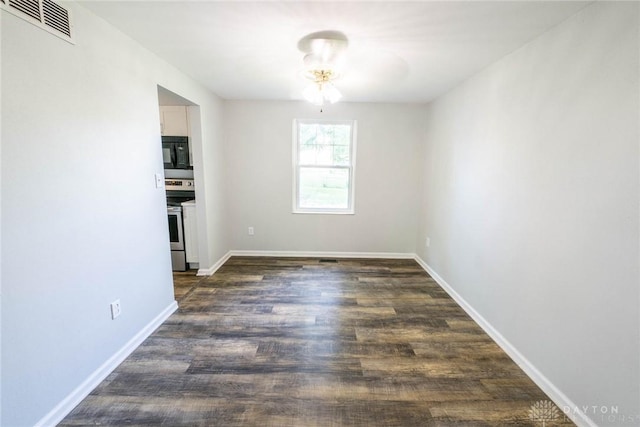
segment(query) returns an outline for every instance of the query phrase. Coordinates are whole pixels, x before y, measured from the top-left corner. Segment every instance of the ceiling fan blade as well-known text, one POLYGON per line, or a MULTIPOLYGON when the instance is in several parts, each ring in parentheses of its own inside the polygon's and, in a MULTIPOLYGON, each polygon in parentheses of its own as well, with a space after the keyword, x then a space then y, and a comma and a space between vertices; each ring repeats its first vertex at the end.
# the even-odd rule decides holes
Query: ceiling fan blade
POLYGON ((345 61, 344 72, 341 80, 356 84, 359 82, 380 83, 385 83, 404 80, 409 75, 409 67, 406 61, 399 56, 390 52, 365 46, 359 47, 353 46, 349 51, 345 61))

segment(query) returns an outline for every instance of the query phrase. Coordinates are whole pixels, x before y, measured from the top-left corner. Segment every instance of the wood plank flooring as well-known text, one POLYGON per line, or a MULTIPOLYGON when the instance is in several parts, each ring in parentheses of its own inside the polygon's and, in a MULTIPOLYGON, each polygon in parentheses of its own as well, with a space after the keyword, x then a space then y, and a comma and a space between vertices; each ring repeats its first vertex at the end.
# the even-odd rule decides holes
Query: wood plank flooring
MULTIPOLYGON (((233 257, 212 277, 176 280, 176 293, 180 308, 59 425, 64 426, 90 425, 245 426, 463 426, 543 425, 528 417, 532 403, 549 399, 413 260, 333 260, 286 258, 255 258, 233 257)), ((546 425, 574 425, 564 417, 546 425)))
POLYGON ((204 276, 196 276, 197 270, 188 270, 183 272, 175 271, 173 272, 174 290, 175 299, 179 302, 185 298, 189 293, 193 291, 200 281, 204 280, 204 276))

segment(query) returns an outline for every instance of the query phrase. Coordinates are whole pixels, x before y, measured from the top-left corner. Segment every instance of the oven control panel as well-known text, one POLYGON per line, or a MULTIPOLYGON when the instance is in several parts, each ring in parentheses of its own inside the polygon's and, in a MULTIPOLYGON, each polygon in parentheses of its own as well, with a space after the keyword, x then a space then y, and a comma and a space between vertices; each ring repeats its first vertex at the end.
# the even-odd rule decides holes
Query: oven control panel
POLYGON ((177 179, 171 178, 173 179, 165 179, 165 187, 167 191, 194 191, 195 189, 194 184, 194 180, 190 179, 177 179))

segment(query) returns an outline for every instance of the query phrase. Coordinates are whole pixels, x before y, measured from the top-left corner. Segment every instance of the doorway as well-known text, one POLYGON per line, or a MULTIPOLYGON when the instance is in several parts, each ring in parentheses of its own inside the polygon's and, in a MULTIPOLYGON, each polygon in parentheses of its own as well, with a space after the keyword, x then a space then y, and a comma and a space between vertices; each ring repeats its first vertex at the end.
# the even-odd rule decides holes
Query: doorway
POLYGON ((185 98, 165 88, 158 86, 158 110, 162 142, 161 147, 164 166, 165 191, 167 202, 167 214, 169 230, 174 294, 176 301, 183 299, 195 286, 201 277, 197 276, 200 254, 199 230, 203 230, 204 224, 199 224, 197 211, 203 208, 202 192, 198 191, 201 184, 198 180, 198 161, 194 161, 194 154, 202 151, 193 149, 201 146, 201 122, 199 106, 185 98))

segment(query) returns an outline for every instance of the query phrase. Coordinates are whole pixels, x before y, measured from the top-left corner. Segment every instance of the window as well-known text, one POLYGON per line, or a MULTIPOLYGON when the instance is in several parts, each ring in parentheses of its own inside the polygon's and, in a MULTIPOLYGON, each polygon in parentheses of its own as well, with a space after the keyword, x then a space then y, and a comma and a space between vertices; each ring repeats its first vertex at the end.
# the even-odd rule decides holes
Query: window
POLYGON ((329 213, 354 214, 354 206, 355 132, 355 121, 340 121, 296 120, 294 124, 294 194, 293 209, 294 213, 329 213))

